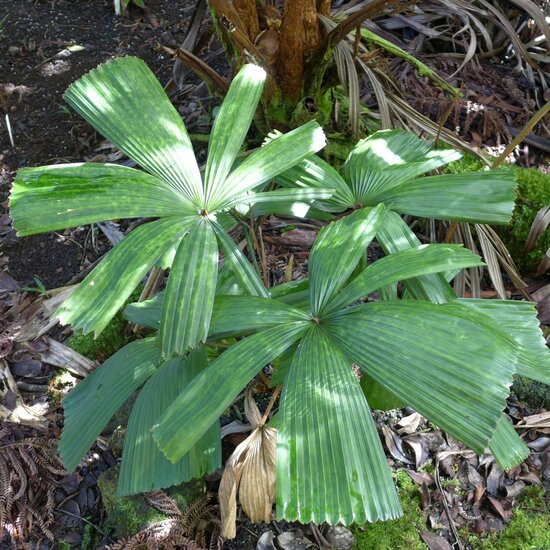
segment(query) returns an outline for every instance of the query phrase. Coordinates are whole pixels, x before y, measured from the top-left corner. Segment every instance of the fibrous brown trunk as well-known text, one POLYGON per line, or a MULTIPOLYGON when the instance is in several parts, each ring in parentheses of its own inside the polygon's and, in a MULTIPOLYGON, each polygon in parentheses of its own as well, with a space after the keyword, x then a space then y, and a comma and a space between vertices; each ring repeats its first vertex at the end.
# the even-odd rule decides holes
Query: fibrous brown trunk
POLYGON ((259 22, 257 9, 255 0, 234 0, 233 4, 236 12, 239 17, 244 29, 248 35, 249 39, 254 42, 259 33, 259 22))
POLYGON ((280 46, 277 64, 278 79, 284 98, 295 102, 301 97, 305 60, 306 56, 316 49, 320 39, 316 0, 287 0, 284 4, 284 8, 280 36, 280 46))

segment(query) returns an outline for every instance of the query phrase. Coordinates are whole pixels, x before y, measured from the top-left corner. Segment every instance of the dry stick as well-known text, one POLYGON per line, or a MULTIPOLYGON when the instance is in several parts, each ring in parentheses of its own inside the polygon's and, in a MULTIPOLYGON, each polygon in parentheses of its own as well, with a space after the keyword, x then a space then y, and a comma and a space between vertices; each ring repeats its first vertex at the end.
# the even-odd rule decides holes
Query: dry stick
POLYGON ((531 117, 524 127, 506 148, 493 164, 491 168, 497 168, 504 162, 507 157, 515 148, 518 144, 522 142, 525 138, 533 129, 536 125, 544 116, 550 112, 550 101, 549 101, 531 117))
POLYGON ((260 259, 263 275, 265 287, 269 287, 269 276, 267 268, 267 263, 263 238, 263 235, 261 225, 258 227, 259 235, 260 255, 260 259))
POLYGON ((229 84, 227 80, 221 76, 211 67, 199 58, 189 51, 180 48, 175 50, 163 46, 164 50, 171 55, 175 55, 186 66, 196 74, 212 88, 218 89, 222 96, 225 96, 229 88, 229 84))
POLYGON ((435 479, 436 485, 442 495, 442 499, 445 513, 447 517, 451 531, 455 539, 455 544, 458 546, 459 550, 463 550, 463 546, 461 541, 454 521, 451 515, 450 510, 449 504, 447 500, 447 496, 445 492, 442 487, 440 478, 439 467, 439 457, 437 457, 435 467, 435 479))
POLYGON ((265 424, 270 413, 281 390, 281 386, 277 386, 272 395, 269 403, 263 416, 261 420, 261 425, 265 424))

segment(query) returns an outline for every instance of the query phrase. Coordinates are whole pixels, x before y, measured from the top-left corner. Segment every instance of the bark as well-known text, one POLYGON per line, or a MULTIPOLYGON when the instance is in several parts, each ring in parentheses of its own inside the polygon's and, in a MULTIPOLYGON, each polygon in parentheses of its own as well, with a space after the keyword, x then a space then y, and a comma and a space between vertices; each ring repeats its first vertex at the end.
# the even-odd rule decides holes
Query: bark
POLYGON ((277 67, 279 84, 285 99, 294 102, 298 101, 302 94, 302 88, 305 63, 305 56, 314 51, 318 46, 320 39, 317 17, 317 6, 315 0, 285 0, 280 37, 280 46, 277 67))
POLYGON ((247 34, 249 39, 254 42, 259 33, 259 22, 257 9, 255 0, 234 0, 233 2, 235 10, 242 24, 244 32, 247 34))

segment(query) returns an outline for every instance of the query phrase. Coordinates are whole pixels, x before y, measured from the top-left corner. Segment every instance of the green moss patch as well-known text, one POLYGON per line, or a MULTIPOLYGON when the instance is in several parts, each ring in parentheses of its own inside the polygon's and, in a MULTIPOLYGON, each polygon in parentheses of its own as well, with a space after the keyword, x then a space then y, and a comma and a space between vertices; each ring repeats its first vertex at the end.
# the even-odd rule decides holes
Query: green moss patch
POLYGON ((426 546, 419 535, 420 531, 426 530, 426 514, 422 511, 420 497, 417 486, 403 469, 393 473, 404 515, 400 519, 358 526, 354 525, 351 529, 356 538, 355 550, 425 550, 426 546))
MULTIPOLYGON (((115 539, 129 538, 149 526, 160 521, 167 519, 166 515, 151 506, 143 495, 134 495, 120 498, 116 494, 119 472, 119 465, 103 472, 98 481, 98 485, 100 489, 104 508, 107 514, 107 519, 104 527, 112 533, 115 539)), ((194 480, 165 490, 176 502, 180 511, 184 511, 190 503, 204 493, 205 488, 203 480, 194 480)))
MULTIPOLYGON (((130 338, 125 334, 125 330, 127 323, 122 314, 123 308, 116 315, 96 339, 93 333, 84 335, 81 331, 77 331, 67 340, 66 345, 86 357, 94 361, 104 361, 129 342, 130 338)), ((131 295, 126 303, 131 303, 137 301, 141 293, 141 284, 131 295)))
POLYGON ((541 487, 535 486, 526 489, 523 495, 519 498, 512 518, 502 532, 490 534, 486 537, 470 536, 468 541, 472 550, 482 549, 487 550, 540 550, 550 548, 550 514, 544 499, 544 491, 541 487))

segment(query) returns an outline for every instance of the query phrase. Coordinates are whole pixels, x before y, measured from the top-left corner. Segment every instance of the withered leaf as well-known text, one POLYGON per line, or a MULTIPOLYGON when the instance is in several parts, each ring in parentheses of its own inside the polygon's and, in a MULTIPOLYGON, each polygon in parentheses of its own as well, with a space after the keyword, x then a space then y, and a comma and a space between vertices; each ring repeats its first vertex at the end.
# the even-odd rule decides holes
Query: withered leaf
POLYGON ((226 464, 222 477, 219 490, 220 509, 222 521, 222 535, 226 538, 235 538, 236 532, 237 492, 243 509, 253 522, 270 522, 272 505, 275 499, 276 474, 275 470, 276 448, 276 430, 265 425, 265 420, 262 416, 250 392, 246 392, 245 401, 245 413, 249 421, 254 428, 250 435, 243 442, 238 445, 226 464))

